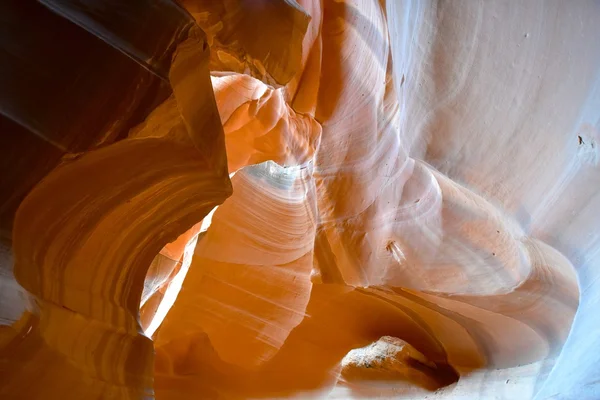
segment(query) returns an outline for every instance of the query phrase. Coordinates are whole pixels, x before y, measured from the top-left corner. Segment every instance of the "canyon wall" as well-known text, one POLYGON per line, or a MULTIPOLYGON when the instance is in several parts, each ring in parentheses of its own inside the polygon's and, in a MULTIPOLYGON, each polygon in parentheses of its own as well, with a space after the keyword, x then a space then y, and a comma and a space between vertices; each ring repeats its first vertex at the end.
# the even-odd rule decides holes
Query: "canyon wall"
POLYGON ((273 398, 514 399, 598 399, 599 326, 594 317, 600 298, 598 255, 600 91, 600 5, 593 1, 561 2, 324 0, 145 0, 127 5, 111 0, 44 0, 36 3, 8 1, 3 4, 1 80, 2 172, 0 318, 0 399, 238 399, 273 398), (35 21, 35 28, 23 29, 23 21, 35 21))

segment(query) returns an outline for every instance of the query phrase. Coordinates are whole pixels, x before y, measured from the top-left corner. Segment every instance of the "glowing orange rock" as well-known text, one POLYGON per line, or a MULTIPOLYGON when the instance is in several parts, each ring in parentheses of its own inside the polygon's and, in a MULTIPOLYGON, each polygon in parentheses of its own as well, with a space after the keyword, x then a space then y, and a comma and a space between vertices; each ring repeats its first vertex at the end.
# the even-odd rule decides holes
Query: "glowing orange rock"
MULTIPOLYGON (((198 25, 186 25, 187 40, 179 43, 168 74, 172 94, 131 131, 127 139, 67 160, 36 186, 19 207, 14 233, 15 275, 32 300, 27 313, 1 336, 0 396, 12 398, 155 398, 159 400, 277 398, 396 398, 499 399, 597 398, 594 309, 599 303, 596 220, 598 213, 599 91, 600 50, 591 39, 600 33, 600 11, 595 5, 530 2, 510 8, 500 2, 432 3, 369 0, 224 0, 181 0, 198 25), (568 370, 578 360, 586 367, 576 374, 568 370)), ((162 57, 151 68, 165 67, 162 57)))

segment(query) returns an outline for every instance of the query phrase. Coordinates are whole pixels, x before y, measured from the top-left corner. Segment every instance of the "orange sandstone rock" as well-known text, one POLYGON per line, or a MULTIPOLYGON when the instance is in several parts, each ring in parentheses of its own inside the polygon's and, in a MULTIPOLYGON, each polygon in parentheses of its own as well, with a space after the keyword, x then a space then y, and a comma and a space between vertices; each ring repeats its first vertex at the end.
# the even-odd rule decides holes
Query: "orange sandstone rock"
MULTIPOLYGON (((155 42, 174 51, 171 64, 164 52, 149 58, 147 69, 167 80, 172 93, 122 140, 66 158, 36 186, 20 204, 13 230, 14 274, 25 291, 26 312, 11 327, 0 330, 0 397, 11 399, 72 398, 156 399, 161 400, 281 398, 508 399, 599 398, 594 311, 599 299, 596 232, 600 93, 597 83, 600 53, 593 40, 600 32, 600 11, 595 4, 530 1, 525 4, 352 0, 182 0, 178 3, 189 13, 171 46, 157 29, 155 42), (585 368, 569 372, 577 361, 585 368)), ((138 61, 152 47, 125 29, 117 29, 104 17, 65 5, 52 6, 106 40, 108 32, 116 37, 114 45, 138 61)), ((0 296, 2 309, 16 296, 0 296)))

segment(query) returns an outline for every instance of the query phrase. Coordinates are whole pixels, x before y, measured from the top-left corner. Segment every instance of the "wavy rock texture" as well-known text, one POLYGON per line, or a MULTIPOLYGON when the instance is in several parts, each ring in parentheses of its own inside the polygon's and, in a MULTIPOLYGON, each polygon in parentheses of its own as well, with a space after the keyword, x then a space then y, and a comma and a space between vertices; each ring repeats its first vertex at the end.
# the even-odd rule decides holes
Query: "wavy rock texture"
POLYGON ((61 165, 51 173, 28 195, 19 208, 14 227, 15 276, 30 296, 33 304, 3 355, 1 394, 7 398, 144 398, 152 395, 152 342, 143 335, 139 323, 139 309, 146 273, 151 262, 162 246, 190 227, 231 193, 227 170, 222 129, 211 88, 208 66, 208 53, 201 32, 192 30, 188 39, 180 44, 170 70, 170 81, 177 101, 195 101, 202 110, 202 115, 180 106, 182 118, 188 128, 186 137, 176 141, 168 137, 126 140, 82 155, 61 165), (195 86, 185 84, 193 74, 195 86))
MULTIPOLYGON (((0 395, 10 399, 66 398, 181 399, 317 398, 474 399, 599 399, 596 309, 600 299, 595 218, 598 214, 600 99, 598 79, 600 68, 600 7, 594 2, 531 1, 526 3, 347 0, 209 1, 181 0, 194 19, 168 68, 160 56, 152 65, 157 74, 166 67, 172 94, 129 133, 128 138, 62 163, 31 191, 19 207, 14 230, 15 275, 27 294, 27 312, 1 336, 0 395)), ((130 39, 136 55, 148 49, 130 39)))

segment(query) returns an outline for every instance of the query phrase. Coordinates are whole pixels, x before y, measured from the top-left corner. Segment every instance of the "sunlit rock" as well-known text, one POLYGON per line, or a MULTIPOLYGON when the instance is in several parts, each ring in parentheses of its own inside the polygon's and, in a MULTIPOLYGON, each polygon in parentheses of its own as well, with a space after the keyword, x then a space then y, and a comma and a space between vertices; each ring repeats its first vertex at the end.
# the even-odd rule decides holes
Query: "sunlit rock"
MULTIPOLYGON (((33 90, 7 59, 22 93, 12 87, 0 110, 7 132, 29 131, 28 139, 8 140, 7 188, 2 214, 4 244, 0 288, 0 399, 95 398, 179 400, 275 398, 514 399, 600 399, 597 308, 600 303, 598 252, 600 104, 600 7, 592 2, 411 1, 343 0, 181 0, 145 0, 146 9, 107 1, 43 1, 33 21, 64 19, 84 31, 88 41, 115 59, 115 69, 78 75, 82 83, 95 82, 87 100, 79 94, 55 105, 73 104, 72 115, 60 113, 62 124, 42 112, 48 93, 33 90), (127 97, 114 95, 117 68, 129 74, 127 97), (98 101, 103 124, 95 124, 86 102, 98 101), (86 113, 90 115, 90 134, 82 128, 86 113)), ((7 15, 27 15, 28 8, 8 1, 7 15)), ((33 35, 31 50, 48 39, 33 35)), ((49 77, 32 75, 32 87, 49 77)))

